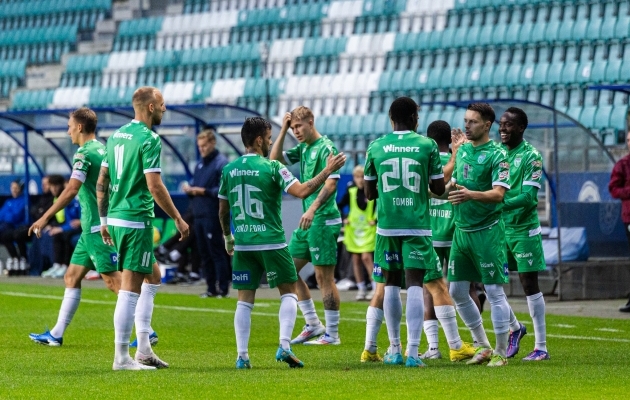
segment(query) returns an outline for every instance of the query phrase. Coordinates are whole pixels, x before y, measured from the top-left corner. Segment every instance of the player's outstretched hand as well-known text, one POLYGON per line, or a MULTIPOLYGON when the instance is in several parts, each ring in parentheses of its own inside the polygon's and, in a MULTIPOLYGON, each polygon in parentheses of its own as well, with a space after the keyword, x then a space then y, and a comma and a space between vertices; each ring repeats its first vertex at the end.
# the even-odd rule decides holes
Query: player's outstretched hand
POLYGON ((232 256, 234 253, 235 240, 233 234, 228 234, 230 235, 224 235, 225 248, 228 255, 232 256))
POLYGON ((453 205, 457 205, 465 202, 472 199, 470 191, 466 188, 460 185, 455 185, 455 190, 450 191, 449 196, 448 194, 448 199, 453 205))
POLYGON ((35 234, 37 238, 41 238, 42 231, 45 226, 47 225, 47 221, 43 218, 41 218, 32 224, 28 231, 28 236, 30 237, 32 232, 33 233, 35 234))
POLYGON ((181 218, 175 220, 175 224, 177 229, 180 233, 181 237, 180 237, 179 241, 185 240, 189 235, 190 233, 190 229, 188 224, 181 218))
POLYGON ((344 153, 342 152, 341 152, 336 155, 333 155, 332 153, 328 156, 327 161, 326 167, 327 167, 330 173, 331 173, 338 170, 344 165, 346 161, 346 157, 344 153))
POLYGON ((108 230, 108 227, 106 226, 101 225, 101 235, 103 239, 103 241, 106 245, 113 246, 114 244, 112 239, 108 230))
POLYGON ((313 211, 309 208, 303 215, 300 220, 299 225, 299 227, 303 230, 308 230, 312 224, 314 217, 314 211, 313 211))
POLYGON ((290 128, 291 120, 291 114, 290 112, 286 112, 283 118, 282 125, 282 130, 286 131, 290 128))
POLYGON ((460 146, 465 143, 467 139, 465 135, 460 128, 456 128, 451 130, 451 138, 452 142, 451 145, 453 153, 455 153, 460 146))

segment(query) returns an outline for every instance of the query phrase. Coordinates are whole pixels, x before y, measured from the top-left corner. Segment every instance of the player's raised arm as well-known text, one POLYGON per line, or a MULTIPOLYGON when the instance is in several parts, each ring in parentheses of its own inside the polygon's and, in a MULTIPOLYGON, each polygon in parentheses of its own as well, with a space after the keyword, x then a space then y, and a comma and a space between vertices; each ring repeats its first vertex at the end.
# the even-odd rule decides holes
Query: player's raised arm
POLYGON ((277 138, 274 142, 271 149, 269 158, 272 160, 276 160, 286 165, 287 163, 284 157, 283 152, 284 142, 285 136, 287 132, 290 127, 291 121, 291 113, 288 112, 284 114, 282 126, 277 138))
POLYGON ((345 153, 338 153, 336 156, 331 153, 328 157, 326 166, 320 173, 310 180, 304 183, 300 183, 298 182, 292 185, 287 189, 287 193, 299 198, 304 199, 312 194, 324 183, 329 184, 329 181, 333 181, 336 186, 336 179, 327 179, 331 174, 341 168, 345 164, 346 158, 345 153))

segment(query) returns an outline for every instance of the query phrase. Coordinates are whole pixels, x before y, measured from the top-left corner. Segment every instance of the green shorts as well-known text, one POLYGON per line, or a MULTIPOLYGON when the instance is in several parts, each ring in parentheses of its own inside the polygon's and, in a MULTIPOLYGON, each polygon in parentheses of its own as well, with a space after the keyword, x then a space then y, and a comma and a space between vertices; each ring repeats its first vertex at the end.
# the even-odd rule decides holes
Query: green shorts
POLYGON ((294 231, 289 245, 289 251, 292 257, 298 259, 305 259, 317 266, 336 266, 337 262, 337 240, 339 236, 341 228, 341 224, 333 225, 313 225, 307 230, 303 230, 299 228, 294 231))
POLYGON ((508 267, 510 271, 518 271, 519 273, 545 271, 546 267, 542 245, 541 234, 530 237, 506 237, 508 267))
POLYGON ((154 234, 152 226, 148 226, 144 229, 130 228, 109 225, 108 228, 118 254, 118 271, 127 270, 144 274, 151 274, 153 271, 153 265, 156 261, 153 252, 153 236, 154 234))
POLYGON ((486 284, 508 284, 508 271, 506 255, 506 248, 503 224, 501 220, 492 227, 472 232, 466 232, 456 229, 452 244, 448 268, 448 282, 461 281, 480 282, 486 284))
POLYGON ((385 283, 385 279, 383 275, 383 271, 398 271, 406 269, 425 269, 424 283, 442 277, 441 267, 438 268, 438 263, 437 256, 432 246, 431 236, 382 236, 377 234, 376 241, 375 260, 373 272, 373 278, 375 282, 381 283, 385 283))
POLYGON ((71 259, 70 263, 90 269, 102 274, 118 271, 118 256, 115 248, 104 243, 102 237, 99 232, 93 233, 86 233, 82 233, 73 253, 71 259))
POLYGON ((434 249, 440 261, 440 265, 442 266, 444 272, 442 273, 446 274, 446 267, 448 264, 450 256, 450 252, 451 248, 450 246, 448 247, 434 247, 434 249))
POLYGON ((241 290, 257 290, 263 273, 266 271, 266 276, 270 287, 273 288, 279 284, 296 282, 298 278, 295 266, 287 247, 276 250, 252 251, 235 251, 232 262, 232 285, 234 289, 241 290))

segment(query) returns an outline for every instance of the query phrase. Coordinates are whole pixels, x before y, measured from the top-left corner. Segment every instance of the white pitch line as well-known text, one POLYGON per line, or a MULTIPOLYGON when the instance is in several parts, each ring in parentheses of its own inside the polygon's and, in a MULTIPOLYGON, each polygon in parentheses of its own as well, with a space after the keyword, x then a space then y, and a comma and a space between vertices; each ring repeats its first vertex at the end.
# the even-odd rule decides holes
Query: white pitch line
MULTIPOLYGON (((233 314, 234 310, 217 309, 207 308, 161 305, 157 304, 153 307, 157 308, 169 310, 197 312, 210 313, 233 314)), ((626 343, 630 343, 630 339, 596 337, 567 335, 547 334, 547 337, 559 338, 560 339, 579 340, 602 341, 626 343)), ((0 295, 52 300, 63 300, 62 296, 23 293, 19 292, 0 292, 0 295)), ((99 300, 85 299, 81 299, 82 303, 106 305, 115 306, 116 302, 99 300)), ((365 318, 342 318, 342 322, 350 322, 365 323, 365 318)), ((272 317, 277 318, 278 313, 252 312, 252 315, 272 317)), ((459 327, 459 330, 465 331, 469 330, 465 327, 459 327)), ((400 325, 405 325, 403 320, 400 325)), ((485 328, 490 330, 491 333, 491 328, 485 328)), ((575 327, 571 325, 569 327, 575 327)))
POLYGON ((608 328, 597 328, 596 331, 611 332, 624 332, 623 330, 608 328))
POLYGON ((551 325, 560 328, 566 328, 570 329, 575 328, 577 327, 575 325, 561 324, 553 324, 551 325))

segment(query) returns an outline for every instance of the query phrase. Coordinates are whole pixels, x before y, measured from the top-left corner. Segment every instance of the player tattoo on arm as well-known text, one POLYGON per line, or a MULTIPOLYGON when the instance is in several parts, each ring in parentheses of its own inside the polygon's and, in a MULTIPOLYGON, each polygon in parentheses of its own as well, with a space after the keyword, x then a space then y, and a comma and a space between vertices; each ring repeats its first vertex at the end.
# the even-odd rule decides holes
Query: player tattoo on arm
POLYGON ((317 175, 316 176, 305 183, 309 189, 311 189, 315 187, 318 187, 324 183, 330 174, 329 172, 328 172, 324 169, 317 175))
POLYGON ((106 217, 108 212, 109 204, 109 189, 110 179, 108 169, 107 167, 101 167, 99 174, 98 180, 96 185, 96 189, 98 208, 100 218, 101 217, 106 217))
POLYGON ((219 199, 219 217, 220 223, 224 237, 231 234, 230 223, 230 214, 229 205, 228 201, 223 199, 219 199))

